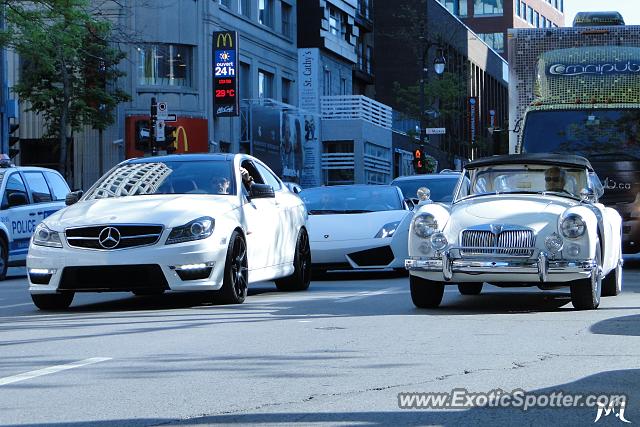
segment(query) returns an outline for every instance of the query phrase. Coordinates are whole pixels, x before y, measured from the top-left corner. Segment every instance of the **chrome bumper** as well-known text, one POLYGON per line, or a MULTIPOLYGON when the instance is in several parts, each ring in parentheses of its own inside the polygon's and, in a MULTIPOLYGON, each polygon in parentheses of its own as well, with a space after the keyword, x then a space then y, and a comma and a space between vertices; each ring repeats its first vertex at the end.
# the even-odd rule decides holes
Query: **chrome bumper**
POLYGON ((450 281, 455 273, 470 274, 537 274, 540 282, 546 282, 549 274, 593 273, 597 267, 594 260, 549 260, 546 254, 541 252, 536 260, 526 259, 510 259, 502 260, 498 259, 494 261, 452 258, 449 252, 445 252, 440 259, 405 259, 405 268, 410 271, 441 272, 445 281, 450 281))

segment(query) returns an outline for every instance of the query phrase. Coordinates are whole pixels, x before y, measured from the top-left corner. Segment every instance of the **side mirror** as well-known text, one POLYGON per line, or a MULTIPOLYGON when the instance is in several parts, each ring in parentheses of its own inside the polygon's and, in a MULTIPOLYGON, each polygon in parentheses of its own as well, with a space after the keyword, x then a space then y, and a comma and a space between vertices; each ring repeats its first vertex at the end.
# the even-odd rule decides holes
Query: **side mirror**
POLYGON ((19 192, 15 192, 10 194, 9 193, 8 200, 9 207, 13 207, 18 206, 25 205, 29 204, 29 201, 27 197, 26 193, 19 192))
POLYGON ((595 192, 594 189, 590 188, 583 188, 580 192, 580 198, 582 202, 596 203, 597 201, 597 197, 595 192))
POLYGON ((265 184, 258 184, 254 183, 250 188, 250 199, 267 198, 275 198, 275 193, 272 186, 265 184))
POLYGON ((77 191, 74 191, 67 194, 65 198, 65 205, 69 206, 74 204, 78 202, 78 200, 82 197, 83 193, 82 189, 77 191))
POLYGON ((410 210, 414 210, 415 206, 418 203, 414 203, 414 200, 416 199, 409 198, 405 198, 404 201, 407 206, 410 210))

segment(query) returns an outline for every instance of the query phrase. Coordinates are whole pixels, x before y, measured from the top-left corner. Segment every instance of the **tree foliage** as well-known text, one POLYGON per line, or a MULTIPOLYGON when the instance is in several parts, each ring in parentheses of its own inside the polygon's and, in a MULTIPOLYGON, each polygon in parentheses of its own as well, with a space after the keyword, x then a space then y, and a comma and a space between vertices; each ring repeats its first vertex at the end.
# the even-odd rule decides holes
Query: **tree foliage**
POLYGON ((42 115, 46 124, 46 136, 56 138, 60 143, 60 168, 69 178, 67 148, 67 143, 73 134, 87 125, 102 131, 114 122, 114 111, 119 103, 131 98, 114 84, 124 74, 116 67, 125 55, 109 44, 108 39, 111 29, 110 22, 92 15, 89 10, 89 0, 40 0, 35 1, 8 1, 6 14, 7 28, 0 41, 13 48, 20 55, 21 69, 19 80, 13 89, 21 101, 26 101, 29 109, 42 115))

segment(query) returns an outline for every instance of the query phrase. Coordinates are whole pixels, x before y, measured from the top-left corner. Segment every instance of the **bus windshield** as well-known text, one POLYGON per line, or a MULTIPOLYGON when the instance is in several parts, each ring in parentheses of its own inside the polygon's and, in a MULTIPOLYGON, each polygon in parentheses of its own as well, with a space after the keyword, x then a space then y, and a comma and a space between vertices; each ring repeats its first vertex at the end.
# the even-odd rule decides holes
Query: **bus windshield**
POLYGON ((624 109, 589 109, 583 110, 532 111, 528 113, 523 134, 522 152, 541 152, 572 153, 603 160, 611 156, 611 160, 640 159, 640 110, 624 109))

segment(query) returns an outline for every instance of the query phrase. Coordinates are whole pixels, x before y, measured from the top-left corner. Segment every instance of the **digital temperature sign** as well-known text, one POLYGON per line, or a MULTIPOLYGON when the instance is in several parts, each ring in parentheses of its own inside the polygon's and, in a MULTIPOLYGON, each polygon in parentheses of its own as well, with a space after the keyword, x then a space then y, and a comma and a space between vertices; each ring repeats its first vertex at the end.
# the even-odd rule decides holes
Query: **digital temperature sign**
POLYGON ((213 68, 214 112, 214 116, 239 116, 238 67, 238 39, 237 32, 233 31, 213 32, 213 68))

